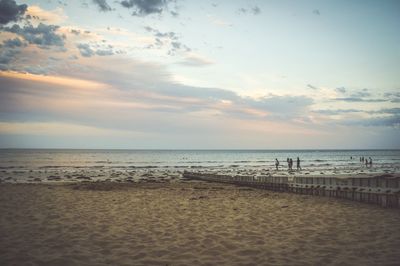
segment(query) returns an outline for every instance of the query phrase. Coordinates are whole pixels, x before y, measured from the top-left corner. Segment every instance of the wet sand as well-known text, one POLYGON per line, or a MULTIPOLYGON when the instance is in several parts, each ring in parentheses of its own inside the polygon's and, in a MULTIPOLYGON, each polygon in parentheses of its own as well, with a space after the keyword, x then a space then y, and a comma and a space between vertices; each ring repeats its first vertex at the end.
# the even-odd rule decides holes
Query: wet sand
POLYGON ((234 186, 191 181, 186 181, 167 183, 108 183, 50 184, 0 184, 0 265, 329 265, 397 265, 400 260, 400 211, 396 209, 387 209, 361 203, 343 200, 273 192, 234 186))

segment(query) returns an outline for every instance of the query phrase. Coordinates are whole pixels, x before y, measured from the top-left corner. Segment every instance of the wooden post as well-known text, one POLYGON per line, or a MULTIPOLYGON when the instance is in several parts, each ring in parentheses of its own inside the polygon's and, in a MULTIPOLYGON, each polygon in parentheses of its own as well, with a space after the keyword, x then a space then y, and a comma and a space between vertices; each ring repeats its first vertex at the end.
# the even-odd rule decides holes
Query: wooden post
POLYGON ((387 196, 385 194, 381 194, 381 206, 383 207, 387 207, 387 196))

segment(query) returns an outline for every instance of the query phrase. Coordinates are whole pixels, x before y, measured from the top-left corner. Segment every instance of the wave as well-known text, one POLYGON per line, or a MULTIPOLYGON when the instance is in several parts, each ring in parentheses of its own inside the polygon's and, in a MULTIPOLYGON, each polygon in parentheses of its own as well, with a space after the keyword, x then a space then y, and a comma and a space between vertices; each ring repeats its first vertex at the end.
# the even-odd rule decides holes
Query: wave
POLYGON ((159 166, 147 165, 149 166, 130 166, 127 168, 145 169, 150 169, 159 168, 159 166))
POLYGON ((26 167, 24 166, 4 166, 0 167, 0 169, 22 169, 26 167))

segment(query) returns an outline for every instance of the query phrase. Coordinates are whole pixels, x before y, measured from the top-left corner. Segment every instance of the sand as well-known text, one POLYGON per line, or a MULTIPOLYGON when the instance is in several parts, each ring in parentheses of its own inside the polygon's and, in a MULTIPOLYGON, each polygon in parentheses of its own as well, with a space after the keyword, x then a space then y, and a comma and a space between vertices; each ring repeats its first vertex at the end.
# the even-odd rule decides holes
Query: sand
POLYGON ((233 186, 191 181, 183 182, 169 183, 120 183, 40 184, 0 184, 0 265, 397 265, 400 260, 400 211, 396 209, 385 209, 377 206, 343 200, 266 191, 233 186))

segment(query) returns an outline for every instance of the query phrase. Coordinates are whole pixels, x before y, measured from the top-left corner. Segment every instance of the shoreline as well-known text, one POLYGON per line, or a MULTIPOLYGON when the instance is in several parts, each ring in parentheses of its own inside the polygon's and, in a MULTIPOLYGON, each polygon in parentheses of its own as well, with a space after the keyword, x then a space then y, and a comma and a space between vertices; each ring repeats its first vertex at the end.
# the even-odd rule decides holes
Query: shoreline
POLYGON ((181 180, 184 173, 188 171, 206 175, 209 174, 214 175, 218 174, 236 176, 252 176, 259 178, 267 176, 278 177, 297 178, 295 177, 336 178, 344 179, 349 178, 376 178, 382 176, 400 178, 400 172, 396 169, 392 170, 370 169, 348 169, 323 171, 309 170, 305 169, 301 171, 297 171, 261 169, 248 169, 236 168, 218 169, 200 168, 178 169, 160 169, 150 168, 148 169, 123 169, 119 170, 97 169, 77 169, 73 171, 57 170, 51 169, 22 171, 20 170, 14 170, 8 171, 4 170, 0 170, 0 183, 35 183, 39 182, 46 183, 65 182, 69 183, 85 181, 96 182, 101 181, 124 182, 130 182, 139 183, 148 180, 159 180, 167 182, 175 182, 181 180))

